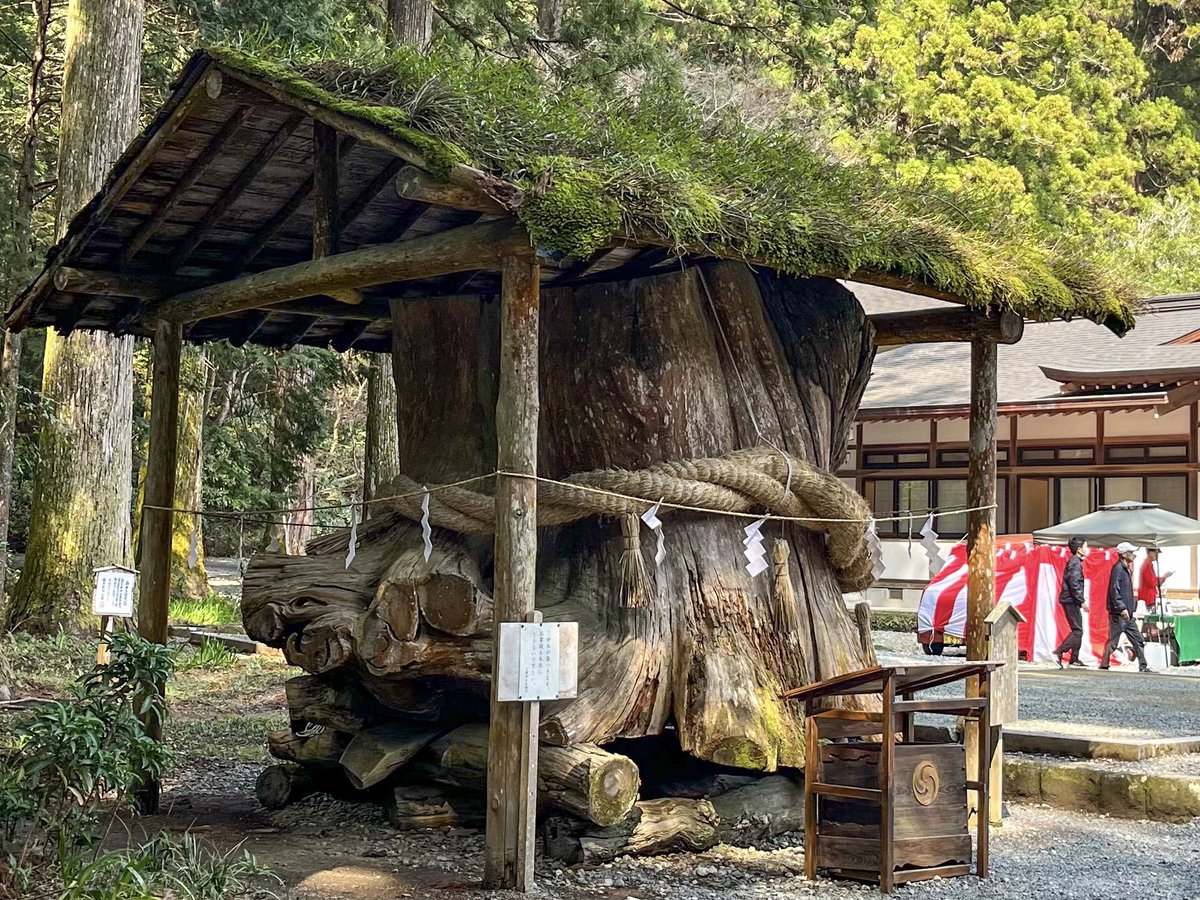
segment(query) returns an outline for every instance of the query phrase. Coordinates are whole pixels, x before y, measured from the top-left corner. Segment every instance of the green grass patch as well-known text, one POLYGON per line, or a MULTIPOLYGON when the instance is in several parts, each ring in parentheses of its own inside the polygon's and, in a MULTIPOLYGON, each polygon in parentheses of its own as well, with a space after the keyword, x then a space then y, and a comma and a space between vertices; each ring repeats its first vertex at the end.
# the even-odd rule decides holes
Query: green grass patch
POLYGON ((180 625, 213 626, 236 624, 241 625, 241 613, 237 601, 230 597, 211 592, 207 597, 197 600, 191 600, 183 598, 174 598, 170 601, 168 619, 171 624, 180 625))
POLYGON ((175 755, 173 760, 176 764, 190 762, 202 763, 214 759, 267 763, 270 759, 266 744, 268 732, 288 726, 288 719, 285 710, 248 712, 238 708, 236 698, 227 698, 226 712, 218 714, 206 710, 203 715, 186 717, 177 715, 170 718, 165 731, 168 743, 175 755))
POLYGON ((236 664, 236 655, 224 645, 216 641, 206 639, 198 646, 187 645, 179 648, 176 658, 176 672, 184 672, 199 669, 206 669, 210 670, 230 668, 236 664))

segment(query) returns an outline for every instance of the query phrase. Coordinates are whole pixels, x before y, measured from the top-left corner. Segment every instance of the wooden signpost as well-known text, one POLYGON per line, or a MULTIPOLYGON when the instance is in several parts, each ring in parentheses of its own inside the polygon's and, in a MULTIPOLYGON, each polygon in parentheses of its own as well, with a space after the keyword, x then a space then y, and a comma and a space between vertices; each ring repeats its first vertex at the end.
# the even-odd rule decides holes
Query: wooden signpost
POLYGON ((517 889, 524 891, 533 888, 533 872, 538 776, 538 731, 540 715, 540 701, 572 698, 576 696, 578 623, 543 623, 541 612, 536 610, 526 615, 526 621, 501 623, 499 628, 496 691, 497 702, 521 702, 521 754, 520 789, 516 799, 517 852, 516 857, 517 889))
POLYGON ((1017 634, 1018 626, 1027 620, 1011 603, 1003 602, 994 607, 985 620, 987 628, 987 657, 992 660, 1002 661, 1006 664, 993 673, 989 684, 991 719, 991 757, 989 767, 989 822, 994 825, 1001 825, 1003 812, 1003 726, 1018 719, 1018 655, 1017 634))
POLYGON ((92 613, 100 617, 100 641, 97 651, 97 664, 104 664, 108 662, 108 636, 111 632, 114 618, 130 618, 134 615, 136 571, 123 566, 113 565, 94 569, 95 583, 92 601, 92 613))

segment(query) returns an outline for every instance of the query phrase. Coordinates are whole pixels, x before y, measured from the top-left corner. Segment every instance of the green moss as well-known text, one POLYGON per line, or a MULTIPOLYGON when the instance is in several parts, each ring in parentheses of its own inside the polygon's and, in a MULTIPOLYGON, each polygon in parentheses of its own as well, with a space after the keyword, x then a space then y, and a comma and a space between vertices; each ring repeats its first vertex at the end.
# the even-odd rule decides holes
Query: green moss
POLYGON ((377 126, 415 149, 432 172, 445 176, 456 163, 467 162, 526 189, 526 201, 517 211, 542 250, 584 256, 625 233, 640 234, 690 253, 712 252, 761 263, 791 274, 871 279, 879 275, 913 278, 982 310, 1009 309, 1034 320, 1084 316, 1122 332, 1133 324, 1133 290, 1071 247, 1042 245, 1010 223, 989 213, 993 200, 932 186, 925 192, 908 191, 870 168, 833 163, 798 132, 756 129, 732 115, 715 116, 695 106, 678 83, 649 78, 637 89, 604 89, 565 77, 557 81, 529 64, 422 54, 403 49, 334 61, 290 52, 286 62, 267 51, 212 50, 220 64, 246 72, 302 99, 377 126))

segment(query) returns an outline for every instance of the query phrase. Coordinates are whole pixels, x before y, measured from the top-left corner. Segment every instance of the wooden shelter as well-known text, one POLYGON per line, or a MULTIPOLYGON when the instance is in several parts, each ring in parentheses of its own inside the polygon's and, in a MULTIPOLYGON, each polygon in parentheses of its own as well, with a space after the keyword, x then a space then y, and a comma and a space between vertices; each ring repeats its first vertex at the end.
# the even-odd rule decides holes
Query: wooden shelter
MULTIPOLYGON (((606 824, 570 773, 628 772, 597 746, 614 738, 677 736, 679 752, 707 763, 765 771, 804 765, 800 716, 780 695, 784 684, 819 682, 874 663, 855 632, 840 592, 870 580, 864 539, 869 510, 833 476, 870 368, 874 329, 835 277, 880 284, 954 300, 973 310, 882 326, 887 341, 970 340, 973 350, 971 473, 972 615, 992 607, 996 341, 1019 337, 1021 316, 1088 315, 1121 332, 1131 321, 1126 295, 1078 261, 1031 249, 1027 259, 1005 258, 1002 241, 956 229, 935 215, 910 217, 870 187, 840 212, 831 202, 806 207, 838 169, 807 160, 815 175, 772 195, 799 152, 764 159, 757 184, 690 184, 698 210, 669 195, 671 181, 606 176, 621 153, 586 156, 589 140, 507 165, 480 147, 458 147, 451 125, 417 113, 429 84, 376 84, 369 73, 319 64, 295 69, 228 52, 195 54, 157 116, 10 309, 8 327, 89 328, 150 338, 155 347, 138 627, 145 637, 165 642, 181 342, 392 351, 398 394, 401 470, 391 498, 358 533, 362 544, 348 569, 345 534, 315 543, 312 557, 255 559, 243 594, 247 628, 311 674, 288 689, 300 722, 371 732, 366 764, 345 767, 362 784, 486 719, 487 881, 524 888, 532 880, 532 807, 541 798, 606 824), (548 619, 580 622, 579 697, 543 705, 540 721, 490 692, 497 622, 526 621, 536 602, 548 619), (786 519, 773 551, 774 579, 757 579, 743 569, 742 525, 775 511, 786 519), (639 546, 639 514, 662 496, 668 521, 652 577, 639 546), (434 548, 421 559, 422 497, 433 507, 434 548), (531 778, 540 740, 543 790, 531 778), (454 484, 494 479, 494 493, 454 484), (370 719, 382 705, 404 726, 370 719), (409 743, 378 752, 381 734, 409 743), (568 202, 579 193, 592 199, 582 212, 568 202)), ((613 791, 637 822, 658 810, 637 800, 637 775, 591 778, 583 787, 613 791)))

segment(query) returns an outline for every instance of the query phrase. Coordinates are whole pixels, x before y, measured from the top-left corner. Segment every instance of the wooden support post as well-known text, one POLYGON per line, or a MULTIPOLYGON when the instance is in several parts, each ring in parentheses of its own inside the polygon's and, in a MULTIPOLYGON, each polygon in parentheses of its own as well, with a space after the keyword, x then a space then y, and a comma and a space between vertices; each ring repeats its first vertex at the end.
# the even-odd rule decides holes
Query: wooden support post
POLYGON ((991 751, 988 771, 989 799, 988 818, 991 825, 1002 826, 1003 822, 1003 726, 992 724, 990 728, 990 743, 991 751))
MULTIPOLYGON (((980 780, 978 814, 976 818, 977 833, 976 872, 979 877, 987 877, 989 864, 988 860, 989 848, 989 790, 988 779, 986 774, 980 780)), ((979 750, 976 770, 984 774, 990 765, 991 757, 990 674, 986 672, 980 677, 980 693, 988 700, 984 707, 980 710, 976 719, 979 738, 979 750)))
POLYGON ((97 664, 102 665, 107 664, 110 658, 109 649, 109 641, 112 631, 113 617, 105 615, 100 617, 99 643, 97 649, 97 664))
POLYGON ((338 143, 339 135, 334 129, 320 122, 313 121, 313 134, 312 259, 318 259, 338 253, 340 233, 339 214, 339 176, 340 156, 338 143))
MULTIPOLYGON (((987 657, 988 631, 985 620, 995 603, 995 520, 996 463, 995 446, 997 422, 997 345, 994 340, 983 338, 971 342, 971 391, 967 493, 967 507, 994 507, 968 513, 967 551, 968 559, 966 640, 968 660, 981 660, 987 657)), ((981 771, 979 745, 988 735, 979 736, 978 719, 968 719, 966 727, 967 780, 979 780, 981 771)), ((987 810, 969 792, 968 805, 983 814, 977 817, 981 822, 987 819, 987 810)), ((967 685, 967 696, 980 696, 980 679, 971 679, 967 685)))
MULTIPOLYGON (((161 644, 167 644, 173 514, 167 509, 173 505, 177 462, 178 402, 182 329, 178 324, 159 322, 154 329, 150 427, 141 536, 141 580, 137 606, 138 632, 144 639, 161 644)), ((148 779, 138 794, 143 812, 152 813, 158 808, 159 783, 148 779)), ((162 722, 152 716, 145 723, 148 734, 156 740, 162 739, 162 722)), ((157 686, 161 694, 166 692, 164 684, 157 686)))
POLYGON ((894 672, 888 669, 883 679, 882 689, 882 744, 880 754, 878 787, 880 791, 880 890, 887 895, 893 891, 895 883, 894 837, 894 806, 892 792, 892 783, 894 772, 895 738, 896 726, 894 708, 895 695, 894 672))
POLYGON ((818 798, 813 786, 820 780, 820 762, 819 735, 812 700, 805 700, 806 749, 804 772, 805 781, 804 800, 805 804, 804 815, 805 838, 804 842, 805 856, 805 877, 812 882, 816 880, 819 836, 818 821, 818 798))
POLYGON ((535 609, 536 527, 536 481, 528 476, 536 476, 539 404, 538 374, 539 265, 532 256, 504 256, 501 267, 499 392, 496 416, 498 470, 509 473, 497 476, 495 496, 496 515, 492 693, 488 756, 485 864, 484 882, 488 888, 529 890, 533 882, 532 824, 535 810, 530 800, 536 779, 535 722, 530 723, 522 704, 500 703, 495 699, 498 680, 498 640, 501 622, 522 621, 535 609))

